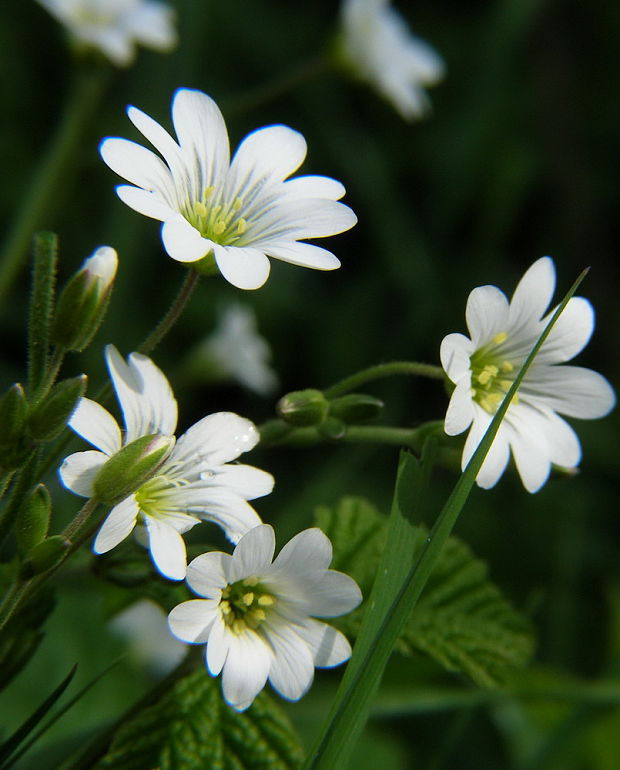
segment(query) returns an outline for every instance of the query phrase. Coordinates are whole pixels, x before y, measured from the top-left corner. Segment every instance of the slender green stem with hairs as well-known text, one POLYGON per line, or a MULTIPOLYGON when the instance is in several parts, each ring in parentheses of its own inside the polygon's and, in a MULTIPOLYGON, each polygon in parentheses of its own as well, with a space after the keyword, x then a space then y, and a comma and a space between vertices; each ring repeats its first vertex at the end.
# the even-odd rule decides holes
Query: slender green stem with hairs
POLYGON ((421 376, 444 381, 446 376, 442 368, 438 366, 429 364, 405 361, 395 361, 376 365, 360 371, 347 377, 324 390, 325 398, 335 398, 371 381, 397 375, 421 376))

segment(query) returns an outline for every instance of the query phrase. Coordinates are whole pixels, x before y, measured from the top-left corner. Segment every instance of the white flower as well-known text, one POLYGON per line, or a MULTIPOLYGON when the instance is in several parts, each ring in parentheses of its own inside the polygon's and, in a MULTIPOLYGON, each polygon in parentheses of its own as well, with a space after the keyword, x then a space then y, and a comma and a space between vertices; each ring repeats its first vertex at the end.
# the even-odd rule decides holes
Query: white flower
MULTIPOLYGON (((204 417, 180 437, 169 455, 151 478, 113 508, 105 520, 94 541, 94 553, 106 553, 127 537, 137 525, 144 526, 153 561, 162 574, 170 579, 181 580, 186 574, 186 549, 181 535, 203 520, 212 521, 222 527, 230 541, 237 542, 242 535, 262 521, 247 501, 269 493, 273 486, 273 476, 252 466, 230 463, 242 453, 252 449, 259 440, 258 432, 251 422, 234 414, 222 412, 204 417)), ((113 346, 106 346, 106 361, 123 414, 126 428, 123 436, 115 419, 97 402, 82 397, 69 423, 72 429, 98 449, 75 453, 65 459, 59 471, 63 484, 75 494, 92 498, 97 477, 106 462, 124 447, 141 437, 150 435, 173 436, 177 421, 177 405, 165 376, 148 357, 133 352, 126 363, 113 346)))
POLYGON ((444 67, 442 59, 428 44, 411 34, 404 19, 389 4, 389 0, 344 0, 342 7, 342 52, 348 65, 363 79, 375 87, 395 108, 403 118, 410 120, 424 116, 429 111, 429 101, 422 87, 434 85, 443 77, 444 67))
POLYGON ((258 333, 254 311, 249 307, 238 302, 228 306, 220 315, 217 327, 198 347, 191 355, 188 365, 189 369, 198 376, 204 373, 205 378, 224 379, 231 378, 260 395, 266 396, 274 391, 278 384, 278 377, 269 364, 271 353, 268 342, 258 333))
POLYGON ((129 66, 135 58, 135 45, 140 44, 159 51, 169 51, 176 43, 176 33, 173 26, 174 12, 166 3, 147 0, 38 0, 57 20, 64 24, 76 42, 81 45, 98 49, 117 66, 129 66))
POLYGON ((197 557, 188 566, 187 582, 195 593, 206 598, 184 602, 173 609, 169 616, 170 628, 177 637, 189 643, 206 643, 206 664, 213 677, 223 672, 223 691, 226 701, 237 710, 245 710, 268 681, 284 698, 298 700, 311 686, 315 667, 333 667, 350 658, 351 647, 342 633, 313 617, 335 617, 353 610, 361 601, 361 592, 353 579, 342 573, 327 569, 333 556, 329 539, 317 528, 305 530, 291 540, 272 563, 275 546, 274 531, 268 524, 251 529, 240 541, 231 555, 220 552, 210 552, 197 557))
POLYGON ((117 252, 112 247, 106 246, 102 246, 95 250, 93 254, 85 260, 81 269, 96 280, 100 294, 102 294, 109 289, 116 275, 118 264, 118 259, 117 252))
POLYGON ((128 107, 128 116, 141 133, 151 142, 165 160, 136 143, 118 138, 105 138, 100 147, 102 158, 114 171, 132 184, 116 187, 119 198, 136 211, 163 222, 162 239, 169 256, 181 262, 193 263, 208 257, 200 268, 212 269, 213 260, 226 280, 241 289, 256 289, 266 282, 270 269, 269 256, 295 264, 322 270, 339 268, 339 261, 330 251, 312 244, 300 243, 299 239, 325 237, 349 229, 357 220, 351 209, 338 201, 346 192, 339 182, 323 176, 303 176, 285 181, 301 164, 306 154, 306 142, 301 134, 285 126, 275 125, 256 130, 245 138, 230 162, 228 137, 224 120, 215 102, 198 90, 178 89, 172 101, 172 117, 179 144, 153 119, 134 107, 128 107))
MULTIPOLYGON (((569 302, 528 371, 515 398, 509 408, 477 477, 477 484, 485 489, 494 486, 504 471, 511 451, 521 479, 527 491, 536 492, 547 480, 552 464, 568 468, 577 466, 581 457, 580 443, 574 431, 557 413, 583 419, 599 418, 607 414, 615 405, 615 394, 606 379, 590 369, 559 365, 571 359, 585 347, 594 329, 594 311, 589 302, 581 297, 574 297, 569 302)), ((461 334, 449 334, 441 343, 441 364, 455 386, 445 418, 445 432, 456 436, 469 428, 461 464, 465 468, 522 364, 547 324, 553 311, 545 314, 553 296, 555 285, 555 269, 552 259, 545 257, 535 262, 522 277, 509 303, 503 292, 495 286, 481 286, 472 291, 467 302, 466 319, 471 339, 461 334)))

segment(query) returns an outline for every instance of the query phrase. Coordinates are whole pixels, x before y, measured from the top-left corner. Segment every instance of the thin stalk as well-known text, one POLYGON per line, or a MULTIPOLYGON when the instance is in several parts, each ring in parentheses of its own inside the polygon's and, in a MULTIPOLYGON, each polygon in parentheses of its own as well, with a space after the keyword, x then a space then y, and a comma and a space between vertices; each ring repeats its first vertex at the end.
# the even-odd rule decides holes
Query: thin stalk
POLYGON ((62 179, 73 157, 77 156, 75 149, 94 111, 107 80, 108 70, 84 68, 77 75, 67 100, 63 115, 46 151, 34 173, 24 205, 14 218, 13 224, 0 250, 0 307, 4 301, 28 253, 28 247, 34 232, 41 228, 43 217, 62 187, 62 179))
POLYGON ((16 471, 12 470, 0 474, 0 500, 2 499, 16 471))
POLYGON ((421 376, 434 379, 445 380, 446 376, 443 370, 440 366, 422 363, 405 361, 395 361, 373 366, 353 374, 336 383, 324 391, 325 397, 329 399, 342 395, 366 383, 374 380, 397 375, 421 376))
POLYGON ((152 352, 155 348, 169 332, 179 318, 186 306, 200 278, 200 274, 196 271, 190 268, 187 272, 180 289, 172 304, 166 314, 160 321, 155 328, 145 339, 138 348, 137 352, 147 355, 152 352))
POLYGON ((40 454, 40 450, 34 450, 27 459, 24 464, 16 473, 15 480, 12 487, 10 496, 4 508, 0 513, 0 543, 1 545, 9 532, 12 526, 22 500, 25 496, 30 488, 36 483, 40 454))

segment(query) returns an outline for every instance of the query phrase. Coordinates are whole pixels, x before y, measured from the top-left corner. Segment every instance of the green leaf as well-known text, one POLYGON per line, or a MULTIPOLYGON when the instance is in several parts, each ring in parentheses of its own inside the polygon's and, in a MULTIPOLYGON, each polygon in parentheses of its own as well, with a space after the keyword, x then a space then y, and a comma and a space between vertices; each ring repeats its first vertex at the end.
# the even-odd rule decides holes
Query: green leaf
MULTIPOLYGON (((528 620, 513 608, 496 586, 489 581, 487 564, 476 558, 465 544, 456 537, 450 537, 447 542, 413 613, 395 647, 406 655, 422 651, 448 670, 463 673, 481 687, 493 687, 504 682, 511 668, 525 665, 530 659, 534 645, 533 630, 528 620)), ((351 575, 357 581, 365 597, 369 594, 385 544, 387 532, 387 518, 364 498, 345 497, 332 509, 323 506, 316 511, 316 523, 331 539, 334 549, 332 567, 351 575)), ((333 621, 349 636, 357 636, 366 606, 366 602, 352 614, 333 621)), ((417 558, 428 535, 425 526, 412 525, 412 559, 417 558)))
POLYGON ((234 711, 223 702, 220 692, 220 681, 209 676, 205 669, 200 669, 180 681, 155 704, 141 711, 118 731, 106 755, 94 766, 95 770, 113 769, 118 770, 203 770, 286 770, 299 767, 302 758, 302 752, 288 720, 268 694, 261 693, 246 712, 240 713, 234 711))

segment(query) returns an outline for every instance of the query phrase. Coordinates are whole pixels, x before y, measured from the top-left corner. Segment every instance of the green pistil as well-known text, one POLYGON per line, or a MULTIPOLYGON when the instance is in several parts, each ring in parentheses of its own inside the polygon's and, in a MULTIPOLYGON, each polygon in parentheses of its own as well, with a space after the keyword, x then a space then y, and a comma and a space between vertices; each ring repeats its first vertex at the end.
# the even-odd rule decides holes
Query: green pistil
POLYGON ((248 629, 256 630, 266 619, 269 609, 275 605, 275 597, 260 585, 257 578, 250 577, 227 586, 222 592, 220 607, 226 626, 235 634, 240 634, 248 629))
POLYGON ((247 220, 238 215, 243 205, 243 201, 237 197, 232 205, 219 203, 214 205, 213 199, 215 188, 211 186, 205 189, 202 199, 194 202, 187 212, 187 220, 200 232, 202 236, 222 245, 231 245, 239 241, 247 230, 247 220))
POLYGON ((151 479, 141 486, 134 494, 137 504, 143 514, 156 518, 160 516, 162 512, 162 498, 171 488, 180 486, 183 483, 179 480, 172 480, 164 475, 160 475, 151 479))
MULTIPOLYGON (((481 407, 490 414, 495 414, 506 393, 512 384, 512 374, 515 368, 514 364, 498 355, 497 346, 501 345, 507 338, 506 332, 502 332, 494 337, 491 344, 484 347, 474 353, 470 360, 472 396, 481 407)), ((515 395, 512 402, 515 405, 518 401, 518 395, 515 395)))

